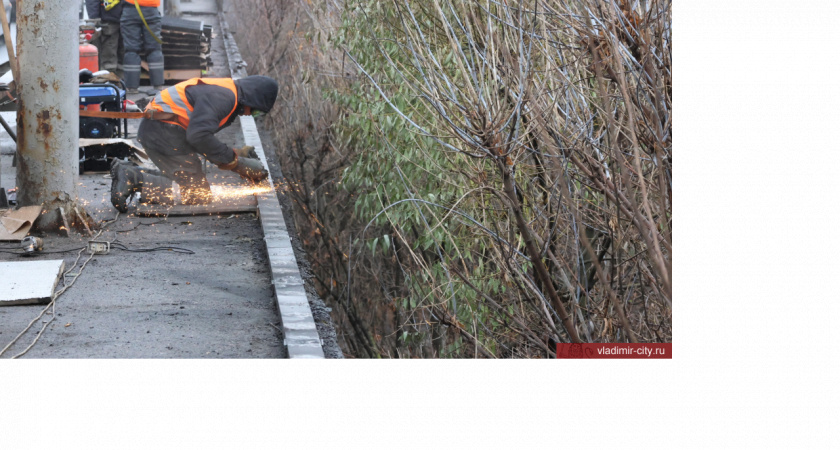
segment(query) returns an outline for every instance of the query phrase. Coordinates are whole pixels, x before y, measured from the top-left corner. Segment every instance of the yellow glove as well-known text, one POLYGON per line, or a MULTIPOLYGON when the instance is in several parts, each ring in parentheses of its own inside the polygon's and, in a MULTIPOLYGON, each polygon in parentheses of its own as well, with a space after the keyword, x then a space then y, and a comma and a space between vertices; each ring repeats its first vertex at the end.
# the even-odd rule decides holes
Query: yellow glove
POLYGON ((104 0, 103 3, 106 11, 109 11, 115 7, 119 4, 121 0, 104 0))

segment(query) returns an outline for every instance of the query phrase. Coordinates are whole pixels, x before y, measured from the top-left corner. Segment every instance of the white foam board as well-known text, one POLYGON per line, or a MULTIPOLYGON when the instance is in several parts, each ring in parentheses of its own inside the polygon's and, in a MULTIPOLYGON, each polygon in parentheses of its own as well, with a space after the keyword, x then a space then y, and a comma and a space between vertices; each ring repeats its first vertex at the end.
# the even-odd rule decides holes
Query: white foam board
POLYGON ((0 262, 0 306, 48 303, 53 299, 54 291, 65 264, 63 260, 41 260, 39 261, 24 261, 0 262))

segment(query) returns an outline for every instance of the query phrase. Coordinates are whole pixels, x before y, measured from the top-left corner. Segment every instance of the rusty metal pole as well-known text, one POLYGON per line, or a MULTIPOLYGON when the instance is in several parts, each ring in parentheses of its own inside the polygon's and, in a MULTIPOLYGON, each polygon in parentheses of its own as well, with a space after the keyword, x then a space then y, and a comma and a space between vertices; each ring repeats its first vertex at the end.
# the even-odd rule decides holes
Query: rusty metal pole
POLYGON ((75 203, 77 197, 79 120, 78 112, 79 104, 78 74, 79 60, 79 37, 78 1, 19 0, 17 15, 17 47, 20 78, 18 82, 18 162, 17 171, 18 199, 20 205, 44 205, 44 215, 39 222, 42 229, 71 224, 62 222, 69 219, 75 223, 77 214, 84 216, 75 203))

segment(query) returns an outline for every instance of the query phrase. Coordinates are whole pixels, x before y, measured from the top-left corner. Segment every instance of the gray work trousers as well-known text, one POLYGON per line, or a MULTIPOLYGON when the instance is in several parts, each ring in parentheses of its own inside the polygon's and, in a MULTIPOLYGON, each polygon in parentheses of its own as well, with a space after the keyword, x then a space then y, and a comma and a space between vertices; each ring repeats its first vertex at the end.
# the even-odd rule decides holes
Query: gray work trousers
POLYGON ((203 162, 199 155, 199 151, 192 146, 186 139, 186 130, 177 125, 153 120, 143 119, 139 125, 137 139, 143 147, 149 157, 165 177, 174 180, 180 184, 185 175, 200 180, 207 180, 203 168, 203 162), (181 172, 180 176, 177 172, 181 172))
MULTIPOLYGON (((130 89, 136 89, 140 85, 141 58, 140 54, 145 53, 149 70, 150 82, 153 86, 160 86, 164 84, 164 61, 161 44, 157 42, 144 25, 134 5, 126 4, 121 15, 120 27, 125 49, 123 68, 126 87, 130 89)), ((142 14, 154 34, 159 38, 161 33, 161 16, 159 10, 155 7, 141 7, 142 14)))
POLYGON ((113 73, 121 68, 124 49, 120 29, 120 24, 113 22, 103 22, 100 26, 101 28, 99 36, 94 40, 90 42, 97 47, 99 54, 99 68, 102 70, 107 70, 113 73))

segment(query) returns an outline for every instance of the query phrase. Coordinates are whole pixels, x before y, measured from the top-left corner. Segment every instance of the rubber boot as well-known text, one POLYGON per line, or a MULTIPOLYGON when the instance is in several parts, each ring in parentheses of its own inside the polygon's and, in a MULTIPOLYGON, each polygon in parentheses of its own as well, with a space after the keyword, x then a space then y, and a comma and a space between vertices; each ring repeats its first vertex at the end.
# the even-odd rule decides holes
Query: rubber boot
POLYGON ((111 193, 111 201, 114 207, 122 213, 127 212, 127 203, 131 196, 142 188, 142 174, 139 168, 130 163, 124 162, 114 158, 111 163, 110 172, 112 178, 111 193))
POLYGON ((147 55, 146 59, 148 64, 149 70, 150 84, 159 90, 158 87, 164 85, 164 57, 161 50, 154 50, 147 55))
POLYGON ((210 189, 210 185, 203 173, 193 173, 182 171, 175 171, 174 177, 179 186, 181 195, 181 203, 187 205, 202 205, 212 203, 212 193, 210 189))
POLYGON ((141 57, 136 53, 127 51, 124 56, 123 73, 123 78, 126 88, 131 91, 132 90, 136 91, 140 84, 141 66, 141 57))
POLYGON ((174 196, 172 186, 172 180, 166 177, 162 176, 160 172, 152 170, 142 169, 142 187, 140 203, 153 204, 174 205, 174 196))

